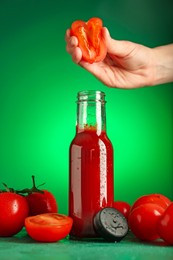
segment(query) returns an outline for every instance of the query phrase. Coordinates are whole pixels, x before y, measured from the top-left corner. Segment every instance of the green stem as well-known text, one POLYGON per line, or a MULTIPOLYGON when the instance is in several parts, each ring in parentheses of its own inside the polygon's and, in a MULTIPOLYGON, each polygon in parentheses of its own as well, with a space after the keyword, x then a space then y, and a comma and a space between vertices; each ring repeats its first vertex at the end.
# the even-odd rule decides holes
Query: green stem
MULTIPOLYGON (((35 177, 36 176, 32 175, 32 181, 33 185, 31 189, 26 188, 21 190, 17 190, 16 193, 21 194, 25 194, 26 193, 31 194, 35 192, 40 193, 42 193, 43 195, 44 191, 37 188, 35 182, 35 177)), ((42 184, 38 186, 44 185, 42 184)))

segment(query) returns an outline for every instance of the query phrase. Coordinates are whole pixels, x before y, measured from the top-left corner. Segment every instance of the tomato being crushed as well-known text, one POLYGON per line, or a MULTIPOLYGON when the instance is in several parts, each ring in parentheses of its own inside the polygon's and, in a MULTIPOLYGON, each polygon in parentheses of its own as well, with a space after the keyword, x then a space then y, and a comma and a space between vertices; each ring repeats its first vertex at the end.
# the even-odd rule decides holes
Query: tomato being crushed
POLYGON ((85 22, 81 20, 77 20, 72 23, 71 28, 71 36, 76 36, 78 39, 78 45, 80 48, 82 52, 82 59, 90 63, 99 62, 103 60, 106 56, 107 52, 107 48, 103 40, 102 32, 103 24, 102 20, 100 18, 96 18, 94 17, 85 22))
POLYGON ((35 240, 41 242, 55 242, 64 238, 68 235, 71 229, 73 222, 72 218, 69 217, 61 214, 53 213, 44 213, 46 214, 41 214, 34 216, 27 217, 25 220, 25 224, 26 230, 30 237, 35 240))

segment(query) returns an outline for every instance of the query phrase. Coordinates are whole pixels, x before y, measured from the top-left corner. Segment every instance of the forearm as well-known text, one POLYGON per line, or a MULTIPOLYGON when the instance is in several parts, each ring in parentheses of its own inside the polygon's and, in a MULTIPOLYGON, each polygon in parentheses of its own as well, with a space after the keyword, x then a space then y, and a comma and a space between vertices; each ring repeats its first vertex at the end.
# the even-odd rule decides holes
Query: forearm
POLYGON ((162 46, 154 48, 153 50, 155 67, 155 78, 153 84, 154 85, 162 84, 170 82, 173 82, 173 44, 169 44, 169 45, 162 46))

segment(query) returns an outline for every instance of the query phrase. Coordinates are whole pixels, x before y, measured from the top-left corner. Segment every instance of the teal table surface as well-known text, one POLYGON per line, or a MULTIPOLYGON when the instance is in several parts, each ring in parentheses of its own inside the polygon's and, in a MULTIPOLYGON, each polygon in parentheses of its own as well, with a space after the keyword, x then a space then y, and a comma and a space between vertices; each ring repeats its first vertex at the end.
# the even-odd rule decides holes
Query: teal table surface
POLYGON ((163 241, 159 240, 152 243, 145 243, 138 240, 131 234, 128 234, 121 242, 117 243, 111 243, 100 240, 101 241, 74 241, 67 238, 58 242, 54 243, 39 243, 33 240, 27 236, 25 229, 23 229, 20 233, 13 237, 7 238, 0 238, 0 260, 44 260, 46 259, 50 260, 57 259, 68 260, 73 259, 80 260, 103 260, 101 259, 115 260, 173 260, 173 246, 166 245, 163 241))

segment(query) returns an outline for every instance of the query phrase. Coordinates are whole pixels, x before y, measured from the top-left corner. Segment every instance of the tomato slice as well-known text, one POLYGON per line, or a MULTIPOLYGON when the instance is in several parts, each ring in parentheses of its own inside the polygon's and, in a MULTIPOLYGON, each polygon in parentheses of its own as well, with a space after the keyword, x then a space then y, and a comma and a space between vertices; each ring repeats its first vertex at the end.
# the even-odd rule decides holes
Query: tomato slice
POLYGON ((25 220, 25 224, 26 230, 29 236, 33 239, 40 242, 55 242, 64 238, 68 235, 72 227, 73 221, 70 217, 65 215, 54 213, 47 213, 43 214, 40 214, 35 216, 27 217, 25 220))
POLYGON ((78 45, 80 48, 82 52, 82 59, 90 63, 102 61, 105 57, 107 53, 107 48, 103 40, 102 34, 102 30, 103 24, 101 19, 99 18, 94 18, 96 17, 89 19, 87 23, 81 20, 77 20, 72 23, 71 28, 71 36, 73 35, 77 37, 79 42, 78 45))

